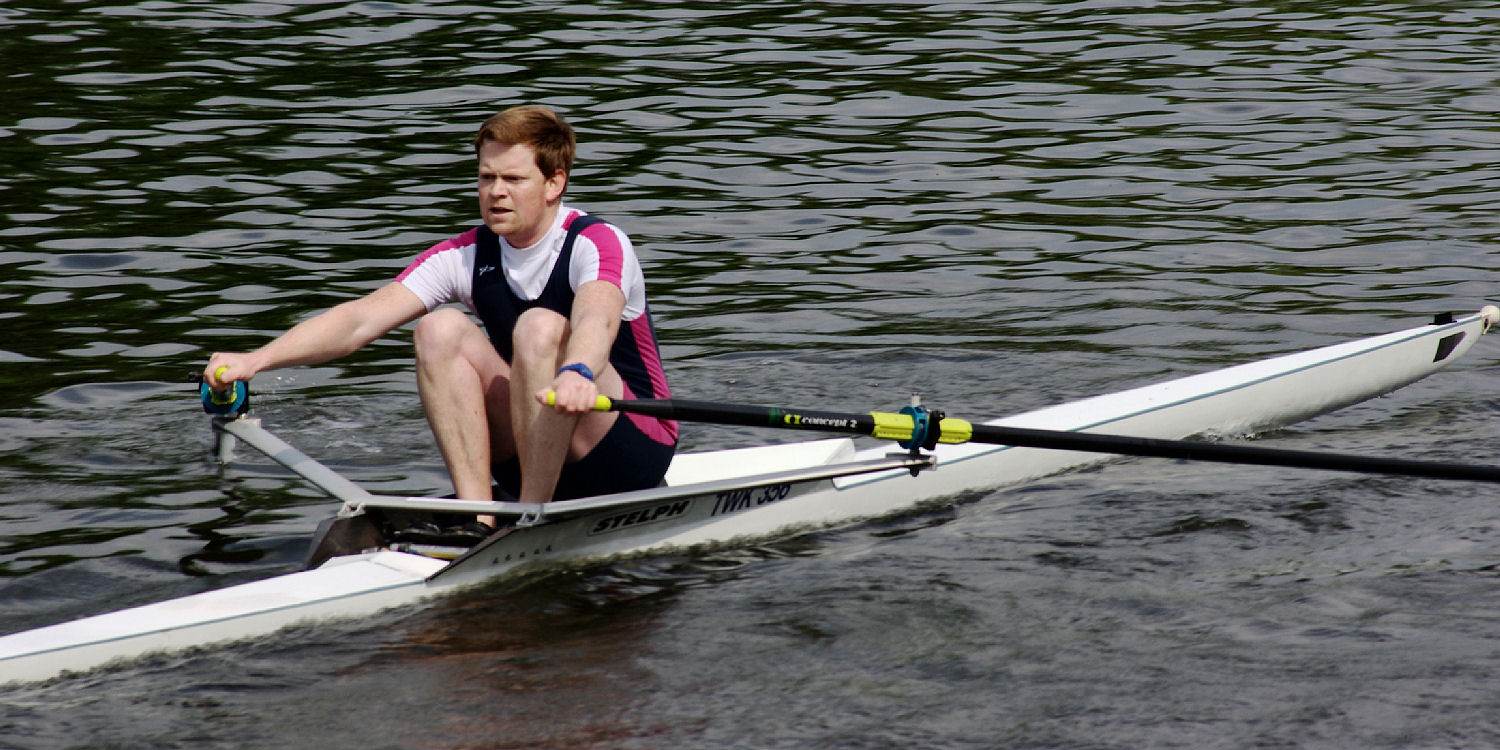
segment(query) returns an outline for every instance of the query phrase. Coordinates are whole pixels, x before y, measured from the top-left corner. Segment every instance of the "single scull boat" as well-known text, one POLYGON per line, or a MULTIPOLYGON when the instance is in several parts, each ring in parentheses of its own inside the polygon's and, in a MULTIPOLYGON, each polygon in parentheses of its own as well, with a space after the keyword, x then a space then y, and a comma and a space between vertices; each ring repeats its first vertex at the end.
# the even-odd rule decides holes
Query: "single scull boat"
MULTIPOLYGON (((356 617, 414 602, 508 573, 645 551, 760 538, 889 514, 957 493, 1017 483, 1103 460, 1095 451, 1198 458, 1202 456, 1122 446, 1121 438, 1101 447, 1068 444, 1069 451, 1020 446, 1032 431, 1131 436, 1143 444, 1207 433, 1242 434, 1295 421, 1380 395, 1429 375, 1464 354, 1500 317, 1495 307, 1469 316, 1441 316, 1430 325, 1265 360, 1046 408, 972 427, 974 433, 1014 434, 1012 445, 950 442, 912 432, 925 419, 916 411, 904 419, 908 451, 891 454, 886 446, 861 450, 847 437, 759 447, 678 454, 661 488, 586 499, 534 504, 373 495, 280 440, 247 416, 213 419, 225 460, 236 440, 246 442, 343 502, 337 516, 320 524, 304 571, 0 637, 0 683, 45 679, 143 655, 264 635, 290 625, 318 619, 356 617), (491 512, 504 521, 498 531, 471 548, 399 541, 399 531, 417 520, 440 520, 491 512)), ((816 429, 834 427, 800 415, 777 410, 786 426, 816 429)), ((935 417, 945 433, 951 420, 935 417)))

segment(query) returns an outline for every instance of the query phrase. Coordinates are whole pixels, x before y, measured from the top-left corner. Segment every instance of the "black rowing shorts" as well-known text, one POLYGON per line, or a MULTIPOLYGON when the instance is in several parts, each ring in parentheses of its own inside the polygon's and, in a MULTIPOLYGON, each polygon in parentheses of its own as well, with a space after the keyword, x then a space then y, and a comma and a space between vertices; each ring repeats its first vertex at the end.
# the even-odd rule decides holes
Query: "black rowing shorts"
MULTIPOLYGON (((566 500, 656 487, 660 485, 675 452, 675 445, 664 445, 650 438, 637 428, 628 415, 621 413, 598 445, 579 461, 564 463, 553 500, 566 500)), ((519 459, 515 456, 492 466, 492 474, 500 489, 512 497, 519 496, 521 475, 519 459)))

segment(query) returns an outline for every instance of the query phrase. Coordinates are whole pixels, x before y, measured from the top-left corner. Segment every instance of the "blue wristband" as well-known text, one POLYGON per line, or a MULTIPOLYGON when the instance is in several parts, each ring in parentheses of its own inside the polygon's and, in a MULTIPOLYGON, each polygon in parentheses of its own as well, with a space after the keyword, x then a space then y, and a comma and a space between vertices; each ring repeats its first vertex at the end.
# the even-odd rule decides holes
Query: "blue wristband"
POLYGON ((588 366, 580 362, 581 363, 573 363, 565 365, 558 370, 557 374, 560 375, 566 371, 572 371, 577 373, 591 382, 595 379, 594 374, 588 366))

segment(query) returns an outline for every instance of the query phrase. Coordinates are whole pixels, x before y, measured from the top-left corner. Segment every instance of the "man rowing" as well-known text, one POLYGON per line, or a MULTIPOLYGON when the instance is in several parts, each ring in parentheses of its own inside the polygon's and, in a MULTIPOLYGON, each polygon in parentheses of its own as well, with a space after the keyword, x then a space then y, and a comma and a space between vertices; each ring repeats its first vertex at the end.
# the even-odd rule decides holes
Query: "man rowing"
MULTIPOLYGON (((591 410, 599 394, 615 398, 664 398, 670 396, 647 306, 643 274, 629 238, 620 229, 562 203, 577 145, 571 127, 549 108, 521 105, 486 119, 473 141, 478 160, 478 195, 482 224, 421 253, 395 279, 364 297, 341 304, 297 325, 253 353, 213 353, 203 373, 210 386, 219 390, 268 370, 324 362, 350 353, 420 316, 414 335, 418 389, 426 416, 460 499, 493 500, 492 482, 522 502, 542 502, 658 486, 675 451, 677 428, 675 421, 591 410), (483 331, 460 309, 441 306, 459 301, 485 325, 483 331), (555 393, 555 406, 546 406, 548 393, 555 393)), ((493 517, 479 516, 478 521, 493 526, 493 517)))

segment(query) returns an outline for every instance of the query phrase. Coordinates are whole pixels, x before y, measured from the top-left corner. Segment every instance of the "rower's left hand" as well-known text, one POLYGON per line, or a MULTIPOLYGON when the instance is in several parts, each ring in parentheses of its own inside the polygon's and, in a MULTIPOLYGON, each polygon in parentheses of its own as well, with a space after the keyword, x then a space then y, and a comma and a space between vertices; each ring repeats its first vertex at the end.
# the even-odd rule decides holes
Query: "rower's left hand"
POLYGON ((582 414, 592 411, 599 395, 597 385, 580 374, 572 371, 564 371, 556 377, 550 387, 535 394, 539 403, 547 406, 550 394, 555 394, 553 409, 558 414, 582 414))

